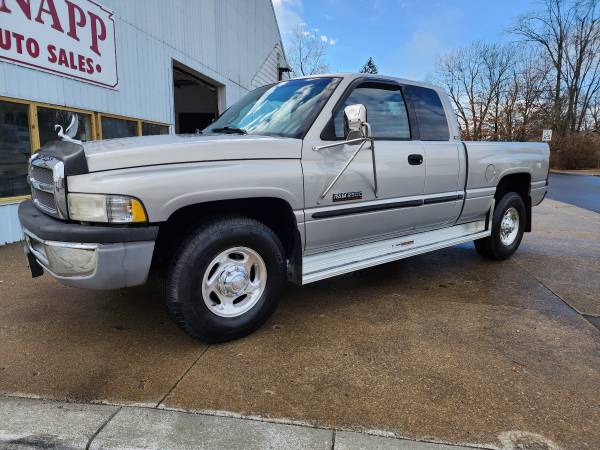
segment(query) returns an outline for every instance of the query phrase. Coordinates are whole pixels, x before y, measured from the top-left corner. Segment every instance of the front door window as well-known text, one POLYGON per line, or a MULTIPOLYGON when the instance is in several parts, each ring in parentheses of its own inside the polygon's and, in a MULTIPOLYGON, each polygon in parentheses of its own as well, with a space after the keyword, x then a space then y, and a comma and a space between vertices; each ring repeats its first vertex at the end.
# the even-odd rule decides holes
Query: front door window
POLYGON ((336 138, 340 139, 344 138, 344 123, 343 116, 345 107, 354 104, 363 104, 367 110, 367 121, 371 126, 373 138, 384 140, 405 140, 410 139, 410 130, 408 116, 403 97, 399 86, 382 84, 364 83, 354 89, 337 112, 334 119, 335 133, 336 138))

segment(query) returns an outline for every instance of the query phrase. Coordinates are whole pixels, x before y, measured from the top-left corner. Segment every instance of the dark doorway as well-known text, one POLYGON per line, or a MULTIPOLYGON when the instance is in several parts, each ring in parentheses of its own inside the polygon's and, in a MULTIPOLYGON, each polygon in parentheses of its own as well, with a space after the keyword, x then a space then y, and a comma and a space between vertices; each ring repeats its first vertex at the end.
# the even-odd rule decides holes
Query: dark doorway
POLYGON ((218 115, 218 88, 182 67, 174 66, 173 71, 174 92, 175 124, 176 133, 194 133, 198 130, 201 130, 210 124, 218 115))

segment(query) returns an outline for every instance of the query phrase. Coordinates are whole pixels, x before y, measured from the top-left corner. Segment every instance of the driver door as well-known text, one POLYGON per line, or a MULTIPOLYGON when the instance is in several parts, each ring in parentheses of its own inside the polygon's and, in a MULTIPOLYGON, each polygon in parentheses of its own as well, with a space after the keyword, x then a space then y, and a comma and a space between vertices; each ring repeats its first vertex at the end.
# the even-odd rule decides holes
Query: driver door
POLYGON ((315 253, 341 247, 345 247, 410 233, 419 226, 420 206, 425 184, 424 148, 420 141, 411 141, 409 121, 405 102, 399 85, 389 82, 364 81, 351 87, 333 113, 333 117, 319 139, 304 143, 302 161, 304 173, 306 253, 315 253), (358 147, 354 145, 345 145, 314 151, 312 147, 344 140, 343 111, 346 106, 360 103, 366 107, 368 120, 375 140, 375 152, 379 189, 377 197, 374 191, 372 155, 369 142, 365 145, 324 199, 320 199, 321 195, 358 147))

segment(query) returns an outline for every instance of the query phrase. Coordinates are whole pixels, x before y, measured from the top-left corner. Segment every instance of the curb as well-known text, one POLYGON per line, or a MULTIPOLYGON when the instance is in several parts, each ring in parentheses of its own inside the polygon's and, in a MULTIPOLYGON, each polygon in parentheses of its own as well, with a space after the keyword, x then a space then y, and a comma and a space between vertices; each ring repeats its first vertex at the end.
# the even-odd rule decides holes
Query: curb
POLYGON ((550 173, 558 174, 571 175, 577 175, 596 176, 600 176, 600 169, 589 169, 573 170, 551 169, 550 168, 550 173))
POLYGON ((137 448, 142 449, 229 449, 242 450, 277 449, 352 450, 376 448, 382 449, 425 450, 470 450, 483 447, 434 443, 341 430, 337 430, 262 420, 143 407, 70 403, 27 398, 0 396, 0 447, 14 449, 58 448, 72 450, 137 448))

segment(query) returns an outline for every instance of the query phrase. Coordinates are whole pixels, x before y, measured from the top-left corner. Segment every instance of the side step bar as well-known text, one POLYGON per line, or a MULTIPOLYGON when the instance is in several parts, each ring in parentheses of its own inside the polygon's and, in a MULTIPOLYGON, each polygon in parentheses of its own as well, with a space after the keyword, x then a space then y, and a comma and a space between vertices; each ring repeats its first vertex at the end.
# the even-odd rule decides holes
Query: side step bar
POLYGON ((303 266, 302 285, 350 272, 405 258, 429 252, 486 237, 492 234, 486 228, 486 220, 431 231, 340 249, 303 257, 303 266))

